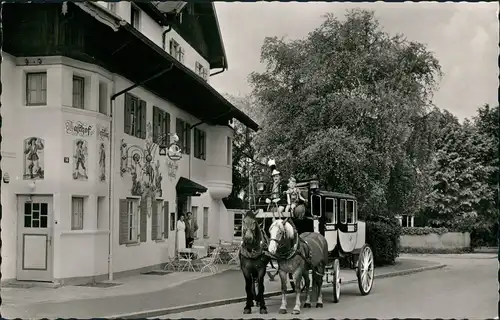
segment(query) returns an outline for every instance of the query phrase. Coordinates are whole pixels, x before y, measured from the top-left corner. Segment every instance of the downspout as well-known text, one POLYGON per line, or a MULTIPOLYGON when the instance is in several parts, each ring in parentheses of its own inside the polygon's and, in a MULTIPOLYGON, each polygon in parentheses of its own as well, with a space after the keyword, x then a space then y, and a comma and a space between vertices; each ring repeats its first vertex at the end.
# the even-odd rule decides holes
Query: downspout
POLYGON ((166 35, 172 28, 171 24, 169 24, 166 30, 163 31, 162 36, 162 40, 163 48, 166 52, 166 35))
MULTIPOLYGON (((114 166, 115 162, 114 157, 114 153, 116 142, 115 133, 115 121, 113 121, 113 116, 115 104, 115 100, 118 96, 122 95, 135 88, 141 86, 150 81, 168 72, 173 68, 174 64, 173 63, 167 68, 157 73, 143 81, 134 84, 112 95, 110 99, 110 149, 109 153, 110 163, 110 175, 108 189, 108 224, 109 229, 108 266, 108 278, 111 282, 113 279, 113 249, 114 221, 114 214, 115 206, 113 194, 114 190, 113 186, 115 179, 115 171, 114 166)), ((116 92, 116 80, 114 75, 113 78, 113 92, 116 92)))

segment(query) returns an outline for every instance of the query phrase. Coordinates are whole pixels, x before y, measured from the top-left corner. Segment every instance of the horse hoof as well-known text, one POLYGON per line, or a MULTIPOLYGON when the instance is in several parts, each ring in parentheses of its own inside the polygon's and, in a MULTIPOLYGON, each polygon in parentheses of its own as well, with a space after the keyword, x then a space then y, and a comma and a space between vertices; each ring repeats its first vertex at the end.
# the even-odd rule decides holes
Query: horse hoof
POLYGON ((321 303, 317 303, 316 306, 316 308, 323 308, 323 304, 321 303))
POLYGON ((304 306, 302 307, 307 308, 311 308, 311 304, 309 303, 304 303, 304 306))
POLYGON ((260 310, 260 314, 268 314, 268 312, 266 308, 261 308, 260 310))
POLYGON ((279 309, 279 314, 286 314, 287 312, 287 310, 285 309, 279 309))
POLYGON ((297 315, 300 314, 300 310, 295 310, 295 308, 292 312, 293 315, 297 315))
POLYGON ((251 314, 251 308, 244 308, 243 314, 251 314))

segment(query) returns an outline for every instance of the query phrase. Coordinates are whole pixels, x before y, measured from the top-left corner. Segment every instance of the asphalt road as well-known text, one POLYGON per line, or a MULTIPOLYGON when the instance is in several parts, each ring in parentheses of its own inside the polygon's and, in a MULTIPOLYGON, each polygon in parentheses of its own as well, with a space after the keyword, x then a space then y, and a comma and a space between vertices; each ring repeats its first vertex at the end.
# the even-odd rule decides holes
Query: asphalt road
POLYGON ((252 314, 246 316, 242 313, 244 305, 240 303, 168 315, 163 318, 240 318, 249 319, 257 317, 284 319, 297 318, 434 318, 457 318, 480 319, 495 318, 498 314, 498 284, 497 280, 498 264, 497 259, 476 259, 470 258, 435 258, 448 265, 444 268, 403 276, 375 280, 374 287, 368 296, 361 297, 356 284, 348 284, 343 286, 340 302, 336 305, 332 301, 332 288, 324 288, 324 308, 316 310, 314 303, 312 309, 302 309, 302 313, 298 316, 291 316, 294 302, 291 294, 288 300, 288 314, 284 315, 277 314, 280 304, 280 297, 274 297, 267 300, 269 315, 260 315, 257 308, 253 308, 252 314))

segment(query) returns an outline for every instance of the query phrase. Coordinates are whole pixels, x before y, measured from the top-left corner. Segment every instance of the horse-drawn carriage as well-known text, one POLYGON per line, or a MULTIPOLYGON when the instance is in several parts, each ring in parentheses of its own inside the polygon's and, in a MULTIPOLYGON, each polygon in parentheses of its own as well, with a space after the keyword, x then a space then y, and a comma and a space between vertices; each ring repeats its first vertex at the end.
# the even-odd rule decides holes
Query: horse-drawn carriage
POLYGON ((283 212, 279 207, 280 200, 276 198, 270 201, 268 196, 260 192, 260 199, 266 198, 267 202, 257 201, 253 211, 258 213, 254 216, 260 224, 267 240, 268 247, 266 250, 275 269, 273 271, 268 264, 268 273, 279 273, 282 284, 282 305, 279 313, 286 313, 286 300, 285 296, 286 288, 283 284, 286 280, 284 273, 289 275, 291 285, 297 296, 293 314, 300 314, 300 291, 306 290, 307 297, 304 307, 310 307, 309 285, 312 277, 313 289, 317 291, 318 298, 317 307, 323 307, 321 289, 322 281, 333 284, 333 301, 338 303, 340 296, 340 286, 341 282, 340 271, 341 266, 355 270, 357 277, 359 290, 363 296, 369 294, 373 285, 374 273, 374 262, 372 249, 365 243, 365 222, 358 220, 357 201, 353 195, 320 190, 318 180, 312 180, 296 183, 296 187, 300 190, 302 201, 295 209, 302 212, 298 215, 292 210, 283 212), (279 256, 277 252, 288 243, 288 247, 284 255, 279 256), (299 288, 295 288, 294 283, 303 283, 299 288), (284 241, 289 234, 289 241, 284 241))

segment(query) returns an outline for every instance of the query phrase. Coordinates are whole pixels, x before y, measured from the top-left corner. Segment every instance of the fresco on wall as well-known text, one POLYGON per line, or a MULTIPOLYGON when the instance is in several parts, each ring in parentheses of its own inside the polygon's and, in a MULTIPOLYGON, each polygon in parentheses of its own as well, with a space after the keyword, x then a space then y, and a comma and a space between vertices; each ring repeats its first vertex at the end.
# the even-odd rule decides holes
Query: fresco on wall
POLYGON ((144 148, 136 145, 127 145, 122 138, 121 151, 121 176, 128 172, 131 176, 132 182, 131 191, 131 195, 145 197, 149 197, 153 198, 158 197, 162 197, 162 192, 161 185, 163 178, 160 168, 160 161, 155 159, 158 152, 157 145, 152 142, 152 128, 151 123, 148 123, 147 128, 147 134, 144 148))
POLYGON ((104 143, 100 143, 99 146, 99 162, 98 160, 99 168, 99 179, 101 182, 105 182, 106 180, 106 150, 105 145, 104 143))
POLYGON ((23 179, 28 180, 40 180, 44 179, 44 140, 40 138, 36 137, 30 137, 24 140, 24 170, 23 179))
POLYGON ((88 162, 88 152, 87 141, 80 139, 74 140, 74 149, 73 156, 74 162, 73 175, 73 179, 78 180, 88 180, 87 170, 88 170, 87 164, 88 162))

